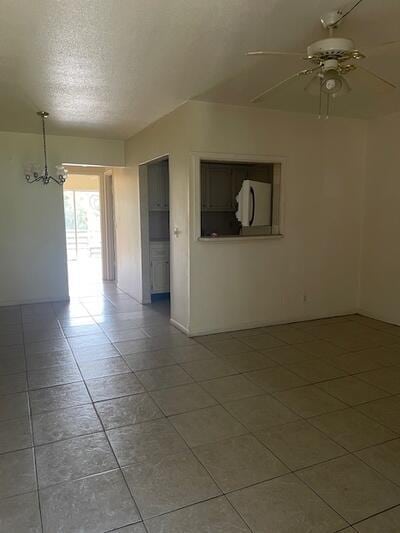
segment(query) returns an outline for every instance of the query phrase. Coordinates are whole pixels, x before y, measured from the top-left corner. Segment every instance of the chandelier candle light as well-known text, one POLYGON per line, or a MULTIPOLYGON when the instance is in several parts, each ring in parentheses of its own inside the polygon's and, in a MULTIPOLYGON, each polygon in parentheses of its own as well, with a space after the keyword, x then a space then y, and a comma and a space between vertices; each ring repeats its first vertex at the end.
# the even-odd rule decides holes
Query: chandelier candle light
POLYGON ((41 117, 42 123, 43 146, 44 156, 44 168, 40 170, 36 169, 31 163, 26 166, 25 173, 25 177, 28 183, 33 183, 41 180, 43 184, 46 185, 53 181, 59 185, 62 185, 66 180, 68 176, 67 170, 61 165, 56 167, 56 177, 51 176, 48 171, 47 152, 46 140, 45 119, 47 119, 50 113, 43 111, 41 111, 36 114, 41 117))

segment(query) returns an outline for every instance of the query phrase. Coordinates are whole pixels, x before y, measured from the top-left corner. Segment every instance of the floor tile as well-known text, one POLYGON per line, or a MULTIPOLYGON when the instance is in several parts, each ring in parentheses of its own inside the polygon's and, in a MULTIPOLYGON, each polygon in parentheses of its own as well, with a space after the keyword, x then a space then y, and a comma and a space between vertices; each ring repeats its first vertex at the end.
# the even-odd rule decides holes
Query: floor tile
POLYGON ((181 363, 195 360, 204 359, 215 358, 214 354, 207 348, 199 344, 194 344, 181 347, 177 347, 169 348, 168 351, 169 355, 178 363, 181 363))
POLYGON ((388 481, 353 455, 348 455, 343 457, 302 470, 296 474, 304 481, 325 501, 342 516, 352 524, 400 503, 400 488, 388 481))
POLYGON ((313 341, 316 338, 306 331, 294 327, 290 325, 278 325, 274 326, 266 327, 266 333, 271 335, 286 343, 291 344, 313 341))
POLYGON ((313 340, 313 341, 302 343, 295 347, 300 350, 315 356, 328 359, 334 357, 339 356, 345 352, 343 349, 327 341, 321 340, 313 340))
POLYGON ((76 364, 74 362, 73 364, 61 365, 40 370, 28 371, 28 381, 29 389, 32 390, 51 387, 75 382, 82 381, 82 377, 76 364))
POLYGON ((219 342, 228 341, 234 338, 234 332, 224 332, 220 333, 206 335, 203 335, 194 337, 195 341, 205 345, 208 346, 219 342))
POLYGON ((286 406, 302 417, 307 418, 329 412, 345 408, 346 405, 312 384, 307 386, 275 393, 274 396, 286 406))
POLYGON ((285 368, 279 366, 272 368, 264 369, 251 372, 245 374, 246 377, 255 384, 262 388, 266 392, 272 392, 290 389, 308 384, 307 381, 285 368))
POLYGON ((77 337, 96 334, 102 332, 101 328, 91 320, 90 318, 88 322, 86 318, 79 324, 78 322, 74 323, 62 323, 62 327, 64 334, 67 338, 73 337, 77 337))
POLYGON ((374 347, 369 349, 363 350, 363 355, 371 360, 375 360, 381 366, 394 366, 400 364, 400 348, 399 344, 394 346, 384 347, 374 347))
POLYGON ((251 435, 245 435, 213 443, 207 444, 193 448, 193 451, 215 480, 220 488, 225 492, 229 492, 288 473, 288 469, 276 457, 251 435))
POLYGON ((141 394, 137 394, 99 402, 95 404, 96 410, 106 430, 122 426, 135 424, 163 417, 162 413, 150 396, 146 393, 141 394))
POLYGON ((187 449, 185 442, 167 419, 161 419, 130 426, 126 426, 108 431, 107 432, 110 442, 118 461, 121 466, 148 461, 156 461, 160 458, 166 455, 178 453, 187 449))
POLYGON ((5 532, 22 533, 42 533, 41 522, 37 492, 33 492, 16 496, 0 500, 0 524, 1 530, 5 532))
POLYGON ((115 343, 115 346, 122 355, 125 355, 139 353, 147 351, 152 351, 166 349, 176 346, 186 346, 194 343, 194 341, 182 334, 181 335, 176 334, 169 336, 163 336, 129 341, 119 342, 115 343))
POLYGON ((140 383, 134 374, 130 372, 131 373, 121 374, 86 380, 87 387, 94 402, 121 397, 144 392, 144 388, 140 383))
POLYGON ((324 382, 318 384, 318 387, 336 398, 349 405, 353 406, 375 400, 387 396, 387 393, 359 379, 355 376, 348 376, 324 382))
POLYGON ((136 328, 132 329, 127 329, 121 330, 108 332, 107 335, 108 339, 112 342, 120 342, 124 341, 133 340, 144 339, 149 337, 142 328, 136 328))
POLYGON ((124 356, 124 358, 129 367, 134 371, 138 371, 162 367, 176 364, 175 360, 170 354, 168 350, 162 350, 158 351, 153 351, 145 352, 129 355, 124 356))
POLYGON ((170 421, 185 440, 191 447, 247 433, 246 429, 224 409, 220 406, 215 406, 170 417, 170 421))
POLYGON ((36 447, 36 458, 39 487, 42 488, 59 483, 76 479, 117 468, 118 466, 104 433, 97 433, 91 435, 78 437, 36 447))
POLYGON ((329 364, 322 360, 317 360, 307 361, 300 364, 292 365, 288 367, 291 371, 297 374, 310 382, 314 383, 324 381, 341 377, 345 375, 344 371, 329 364))
POLYGON ((193 379, 178 365, 171 365, 169 366, 163 367, 136 372, 136 376, 145 388, 146 390, 151 391, 192 383, 193 379))
POLYGON ((332 359, 332 362, 336 367, 341 369, 350 374, 355 374, 366 371, 372 370, 383 366, 377 358, 373 355, 367 354, 368 350, 364 350, 362 351, 352 352, 332 359))
POLYGON ((379 388, 392 394, 400 394, 400 367, 387 367, 378 369, 356 375, 359 379, 379 388))
POLYGON ((246 427, 251 431, 256 431, 276 425, 284 424, 298 419, 298 416, 277 400, 268 395, 265 395, 228 402, 224 404, 225 408, 246 427))
POLYGON ((68 350, 69 348, 68 342, 63 338, 57 339, 46 340, 38 342, 33 343, 29 343, 25 345, 26 354, 30 355, 38 353, 43 353, 59 351, 64 350, 68 350))
POLYGON ((35 390, 29 392, 29 395, 32 414, 37 414, 85 404, 91 402, 89 395, 83 382, 70 383, 72 384, 61 385, 54 387, 35 390))
MULTIPOLYGON (((32 492, 36 490, 36 476, 33 451, 32 447, 27 449, 0 455, 0 499, 24 493, 32 492)), ((1 523, 1 515, 0 517, 0 525, 1 523)))
POLYGON ((60 440, 102 431, 102 427, 95 411, 92 405, 84 405, 80 406, 57 410, 32 416, 35 445, 44 444, 60 440))
POLYGON ((75 365, 75 361, 71 351, 69 350, 64 350, 62 351, 46 353, 40 353, 29 356, 27 356, 27 371, 37 371, 53 367, 57 367, 61 365, 68 365, 73 366, 75 365))
POLYGON ((385 398, 364 404, 357 407, 357 410, 377 421, 381 424, 400 434, 400 396, 394 396, 389 398, 385 398))
POLYGON ((119 353, 113 345, 109 343, 96 346, 91 346, 76 348, 73 351, 76 360, 78 364, 83 363, 88 363, 94 361, 116 357, 120 357, 119 353))
POLYGON ((0 396, 20 392, 26 391, 28 388, 26 376, 26 372, 20 373, 0 376, 0 396))
POLYGON ((306 421, 301 420, 295 422, 270 428, 256 433, 257 438, 291 469, 296 470, 338 457, 347 453, 347 451, 330 439, 324 434, 312 426, 306 421))
POLYGON ((220 402, 224 402, 263 394, 263 390, 258 387, 245 377, 242 375, 234 375, 215 379, 208 381, 202 382, 201 385, 208 393, 220 402))
POLYGON ((0 398, 0 422, 16 418, 29 416, 28 396, 26 392, 22 392, 20 393, 12 394, 4 396, 0 398))
POLYGON ((94 361, 89 362, 79 363, 80 370, 85 380, 103 377, 113 375, 127 373, 131 372, 131 370, 125 362, 122 357, 111 357, 113 358, 102 359, 94 361))
POLYGON ((216 342, 208 346, 210 351, 215 354, 220 356, 237 354, 244 353, 251 351, 251 348, 245 343, 237 339, 232 338, 225 340, 216 342))
POLYGON ((69 338, 68 342, 72 350, 77 349, 88 346, 93 347, 99 345, 107 344, 109 341, 108 337, 104 333, 100 332, 95 334, 73 337, 69 338))
POLYGON ((4 421, 0 423, 0 453, 18 450, 31 447, 32 445, 31 425, 28 417, 22 417, 20 418, 4 421))
POLYGON ((170 455, 162 458, 155 462, 151 461, 134 465, 124 468, 123 473, 143 518, 145 519, 175 510, 219 495, 220 491, 204 468, 191 452, 187 451, 176 455, 170 455))
POLYGON ((25 372, 26 369, 25 358, 23 355, 10 355, 8 356, 0 355, 0 375, 4 376, 6 375, 20 373, 25 372))
POLYGON ((106 531, 124 526, 140 520, 138 512, 123 478, 119 471, 110 472, 89 477, 76 481, 71 481, 41 490, 40 495, 44 533, 52 533, 56 531, 69 532, 83 531, 87 533, 99 533, 99 523, 102 531, 106 531))
POLYGON ((152 397, 167 417, 170 416, 211 406, 216 404, 216 401, 201 387, 197 384, 193 383, 194 384, 185 385, 163 390, 155 391, 151 394, 152 397))
POLYGON ((366 520, 356 524, 356 531, 360 533, 398 533, 400 526, 400 507, 396 507, 394 508, 379 514, 366 520))
POLYGON ((137 523, 137 524, 126 526, 122 528, 114 529, 113 528, 112 533, 147 533, 147 531, 144 526, 143 523, 137 523))
POLYGON ((285 476, 229 494, 228 499, 250 527, 254 533, 272 532, 277 533, 332 533, 347 526, 346 522, 311 490, 293 475, 285 476))
POLYGON ((182 364, 183 369, 196 381, 204 381, 220 377, 237 374, 239 372, 222 360, 222 359, 214 358, 216 359, 199 360, 183 363, 182 364))
POLYGON ((260 352, 251 351, 245 353, 237 354, 226 356, 222 356, 223 361, 224 361, 228 364, 234 368, 239 372, 248 372, 254 370, 259 370, 259 369, 275 367, 277 364, 273 359, 268 356, 268 351, 265 351, 265 354, 260 352))
POLYGON ((263 335, 259 335, 250 337, 242 338, 242 342, 246 343, 249 346, 253 349, 258 350, 263 350, 279 346, 286 344, 277 338, 267 334, 263 335))
POLYGON ((24 339, 25 343, 31 343, 49 340, 56 339, 62 339, 64 336, 63 332, 60 327, 56 326, 51 327, 37 328, 32 330, 28 329, 29 328, 24 327, 24 339))
POLYGON ((250 533, 249 529, 240 517, 225 498, 217 498, 178 510, 146 521, 146 527, 150 533, 237 533, 250 533))
POLYGON ((361 451, 356 454, 359 458, 390 480, 399 485, 400 485, 400 439, 390 441, 361 451))
POLYGON ((303 351, 296 346, 292 345, 287 345, 262 351, 263 353, 271 359, 280 364, 287 365, 299 363, 312 359, 316 357, 311 354, 305 351, 303 351))
POLYGON ((355 451, 364 448, 395 438, 397 436, 388 429, 354 409, 350 408, 321 415, 310 419, 310 423, 326 434, 346 449, 350 451, 355 451))

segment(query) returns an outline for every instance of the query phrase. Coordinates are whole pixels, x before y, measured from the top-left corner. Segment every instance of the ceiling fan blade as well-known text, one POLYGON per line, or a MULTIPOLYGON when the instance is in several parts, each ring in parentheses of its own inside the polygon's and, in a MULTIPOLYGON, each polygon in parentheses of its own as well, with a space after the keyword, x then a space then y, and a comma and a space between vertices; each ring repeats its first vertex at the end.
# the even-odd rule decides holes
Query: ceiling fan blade
POLYGON ((396 85, 380 76, 373 72, 360 65, 357 65, 357 68, 361 70, 371 76, 383 83, 389 86, 394 89, 398 88, 397 87, 396 85))
POLYGON ((304 53, 297 52, 277 51, 269 51, 257 50, 255 51, 248 51, 247 54, 249 56, 269 56, 267 55, 276 56, 291 56, 304 57, 304 53))
POLYGON ((308 75, 322 68, 318 65, 317 67, 310 69, 305 69, 298 72, 281 81, 270 87, 261 93, 251 100, 251 103, 255 103, 259 101, 261 99, 267 94, 280 86, 298 77, 308 75))

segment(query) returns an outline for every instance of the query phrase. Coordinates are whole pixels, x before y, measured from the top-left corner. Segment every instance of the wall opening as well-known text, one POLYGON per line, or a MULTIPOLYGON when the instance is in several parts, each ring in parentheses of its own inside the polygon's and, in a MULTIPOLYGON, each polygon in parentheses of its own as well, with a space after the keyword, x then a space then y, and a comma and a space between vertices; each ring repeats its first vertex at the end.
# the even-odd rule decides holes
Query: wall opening
POLYGON ((164 307, 169 314, 170 294, 170 225, 169 164, 168 157, 163 157, 140 166, 140 195, 141 217, 142 265, 142 286, 143 302, 155 304, 159 307, 164 307))
POLYGON ((103 281, 113 281, 115 276, 114 269, 115 258, 113 233, 115 228, 110 231, 109 226, 113 219, 113 202, 109 195, 108 189, 105 185, 104 180, 109 180, 113 178, 103 173, 93 174, 87 172, 83 173, 71 173, 64 185, 64 209, 66 240, 69 292, 70 296, 94 295, 102 293, 103 281))

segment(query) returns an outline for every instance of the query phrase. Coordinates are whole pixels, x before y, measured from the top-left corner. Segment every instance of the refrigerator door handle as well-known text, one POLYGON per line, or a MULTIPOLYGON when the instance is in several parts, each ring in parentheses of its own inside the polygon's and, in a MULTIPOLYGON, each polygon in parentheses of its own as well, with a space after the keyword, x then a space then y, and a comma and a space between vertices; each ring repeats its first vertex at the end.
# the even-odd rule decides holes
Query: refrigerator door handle
POLYGON ((249 220, 249 226, 253 226, 252 225, 254 221, 255 213, 255 196, 254 189, 251 185, 250 189, 250 193, 252 206, 251 216, 249 220))

